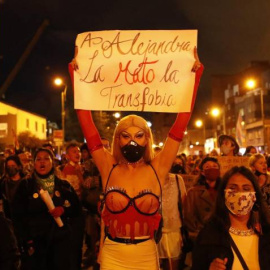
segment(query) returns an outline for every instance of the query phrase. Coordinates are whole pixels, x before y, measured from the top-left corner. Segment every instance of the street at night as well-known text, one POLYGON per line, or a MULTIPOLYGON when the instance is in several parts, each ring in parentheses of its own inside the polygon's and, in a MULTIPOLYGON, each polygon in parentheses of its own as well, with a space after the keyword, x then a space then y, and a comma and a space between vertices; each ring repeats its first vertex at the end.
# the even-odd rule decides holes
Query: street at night
POLYGON ((207 1, 154 0, 129 2, 121 0, 111 1, 49 1, 0 0, 0 73, 0 270, 77 270, 81 269, 94 270, 157 270, 270 269, 270 59, 269 4, 264 0, 254 2, 238 1, 217 2, 213 0, 207 1))

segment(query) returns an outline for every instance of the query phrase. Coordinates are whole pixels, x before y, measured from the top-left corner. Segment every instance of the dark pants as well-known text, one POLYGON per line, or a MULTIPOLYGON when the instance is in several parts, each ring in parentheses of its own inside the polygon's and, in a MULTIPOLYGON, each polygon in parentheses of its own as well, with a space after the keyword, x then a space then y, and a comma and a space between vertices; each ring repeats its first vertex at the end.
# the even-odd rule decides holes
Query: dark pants
POLYGON ((81 270, 82 254, 83 240, 84 236, 84 232, 85 222, 84 217, 81 213, 81 215, 75 218, 74 218, 70 221, 71 229, 71 244, 72 242, 71 249, 71 269, 74 270, 81 270))
POLYGON ((71 243, 71 230, 66 226, 62 228, 54 227, 47 233, 34 238, 34 251, 33 255, 29 256, 27 260, 27 268, 24 267, 24 269, 30 270, 73 270, 71 267, 71 247, 70 249, 71 243))

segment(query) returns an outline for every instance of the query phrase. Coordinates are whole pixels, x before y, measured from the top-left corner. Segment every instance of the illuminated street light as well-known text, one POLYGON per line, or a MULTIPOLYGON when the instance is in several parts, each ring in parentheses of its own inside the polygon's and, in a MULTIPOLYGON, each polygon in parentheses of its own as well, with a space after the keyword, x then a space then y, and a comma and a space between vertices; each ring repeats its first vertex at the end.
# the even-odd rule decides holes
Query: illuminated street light
POLYGON ((147 121, 148 128, 149 127, 153 126, 151 125, 153 124, 149 121, 147 121))
POLYGON ((63 80, 61 78, 57 77, 57 79, 56 77, 54 81, 55 85, 59 86, 63 85, 63 80))
POLYGON ((161 147, 163 147, 164 143, 163 145, 163 142, 160 142, 159 145, 161 147))
POLYGON ((118 112, 117 111, 114 115, 114 117, 118 119, 119 118, 121 117, 121 114, 118 112))
POLYGON ((213 108, 210 113, 212 113, 210 114, 214 117, 218 117, 220 114, 220 109, 218 108, 213 108))
POLYGON ((206 135, 206 131, 204 122, 200 119, 198 119, 197 121, 196 119, 195 125, 196 127, 201 128, 203 127, 203 145, 205 143, 206 135))
POLYGON ((248 79, 246 82, 246 87, 250 89, 254 89, 256 85, 256 81, 253 79, 248 79))
POLYGON ((54 84, 58 86, 64 86, 64 88, 61 92, 61 108, 62 130, 63 136, 62 141, 64 146, 65 138, 65 106, 66 96, 67 86, 63 81, 61 78, 57 77, 54 81, 54 84))
POLYGON ((196 127, 198 127, 199 128, 203 126, 203 121, 201 120, 197 120, 195 123, 196 127))
MULTIPOLYGON (((264 94, 263 89, 261 86, 258 90, 260 90, 260 96, 261 114, 262 124, 263 140, 264 152, 265 150, 265 143, 267 142, 266 138, 265 125, 264 105, 264 101, 263 94, 264 94)), ((249 79, 245 82, 247 88, 251 90, 255 90, 256 84, 256 80, 252 78, 249 79)))

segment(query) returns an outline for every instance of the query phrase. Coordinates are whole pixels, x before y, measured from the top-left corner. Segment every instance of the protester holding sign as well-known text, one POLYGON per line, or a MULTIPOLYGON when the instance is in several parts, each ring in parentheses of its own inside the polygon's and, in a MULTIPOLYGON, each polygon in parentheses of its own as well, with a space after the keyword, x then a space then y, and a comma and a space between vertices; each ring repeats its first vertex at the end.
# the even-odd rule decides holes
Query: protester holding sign
POLYGON ((221 155, 224 156, 237 156, 239 151, 239 146, 234 137, 229 135, 223 135, 225 134, 221 135, 220 135, 218 139, 218 144, 220 148, 221 155))
MULTIPOLYGON (((179 113, 175 122, 169 133, 167 141, 159 154, 153 157, 152 146, 152 133, 145 120, 137 115, 130 115, 120 120, 114 132, 112 155, 102 145, 100 137, 92 119, 91 112, 86 110, 77 109, 77 114, 90 151, 101 175, 104 194, 104 206, 102 210, 102 218, 105 224, 107 232, 101 252, 101 269, 149 269, 153 270, 159 269, 158 257, 154 237, 159 228, 161 216, 159 212, 162 193, 162 186, 175 158, 181 141, 190 118, 192 112, 179 113)), ((194 106, 196 94, 203 68, 198 58, 196 49, 194 49, 195 62, 192 71, 196 72, 194 91, 192 95, 191 112, 194 106)), ((73 70, 70 64, 70 72, 73 80, 73 70)))
POLYGON ((255 154, 249 158, 249 165, 251 169, 254 173, 257 179, 259 185, 261 189, 263 196, 263 197, 268 205, 268 206, 270 210, 270 176, 267 170, 267 163, 265 157, 261 154, 255 154))
POLYGON ((270 265, 270 224, 269 213, 264 202, 258 185, 253 173, 247 167, 234 167, 225 174, 222 180, 218 191, 215 211, 211 219, 200 232, 197 239, 193 253, 193 261, 192 270, 198 270, 235 269, 256 270, 254 269, 268 270, 270 265))

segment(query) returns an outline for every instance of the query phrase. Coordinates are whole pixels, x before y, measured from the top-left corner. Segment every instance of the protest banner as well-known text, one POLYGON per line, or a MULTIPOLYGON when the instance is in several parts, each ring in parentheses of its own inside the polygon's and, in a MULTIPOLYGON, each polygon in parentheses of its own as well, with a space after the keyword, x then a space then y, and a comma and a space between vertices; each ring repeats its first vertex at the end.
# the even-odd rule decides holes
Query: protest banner
POLYGON ((165 112, 189 112, 190 110, 195 80, 195 73, 191 72, 192 67, 194 63, 194 57, 193 50, 197 43, 197 30, 159 30, 155 31, 147 30, 143 31, 139 30, 124 31, 118 30, 106 31, 86 32, 78 35, 76 41, 76 48, 77 52, 76 59, 79 68, 74 74, 75 104, 75 109, 82 109, 114 111, 142 111, 165 112))
POLYGON ((187 191, 195 185, 199 176, 197 175, 191 175, 181 174, 182 179, 183 178, 185 185, 187 191))
POLYGON ((217 158, 220 165, 220 171, 222 177, 229 169, 230 169, 235 166, 244 166, 248 168, 249 168, 249 157, 237 156, 221 156, 217 157, 217 158))

